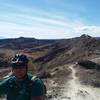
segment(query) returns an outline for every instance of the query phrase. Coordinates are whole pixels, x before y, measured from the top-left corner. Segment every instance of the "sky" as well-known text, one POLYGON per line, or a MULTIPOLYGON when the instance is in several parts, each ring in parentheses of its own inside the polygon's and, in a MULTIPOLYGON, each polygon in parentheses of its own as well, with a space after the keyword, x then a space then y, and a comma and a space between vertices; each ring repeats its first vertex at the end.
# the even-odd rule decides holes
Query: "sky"
POLYGON ((83 34, 87 34, 91 36, 93 36, 100 37, 100 8, 99 3, 100 5, 100 0, 0 0, 0 35, 1 37, 14 38, 22 36, 25 37, 31 37, 41 39, 55 39, 70 38, 79 36, 83 34))

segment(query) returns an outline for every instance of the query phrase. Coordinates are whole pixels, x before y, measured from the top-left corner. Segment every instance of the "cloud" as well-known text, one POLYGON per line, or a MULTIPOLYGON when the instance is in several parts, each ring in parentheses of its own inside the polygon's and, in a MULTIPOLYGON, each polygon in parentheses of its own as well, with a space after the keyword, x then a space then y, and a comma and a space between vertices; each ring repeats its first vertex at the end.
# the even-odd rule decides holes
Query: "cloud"
MULTIPOLYGON (((65 38, 78 36, 81 34, 88 34, 94 36, 98 35, 99 37, 100 27, 100 26, 92 25, 88 25, 85 20, 86 19, 79 17, 81 16, 76 16, 78 17, 73 19, 70 15, 67 14, 72 13, 70 14, 74 16, 74 14, 78 15, 80 12, 84 12, 87 10, 84 8, 85 7, 78 4, 74 6, 69 2, 67 2, 69 6, 67 8, 66 5, 65 0, 63 0, 63 2, 60 1, 62 0, 57 0, 53 2, 52 0, 51 5, 53 4, 53 7, 51 8, 49 8, 50 11, 48 11, 48 8, 46 10, 37 6, 30 7, 22 5, 17 5, 19 4, 13 5, 9 3, 3 3, 1 4, 3 9, 3 11, 0 10, 1 11, 0 20, 0 34, 4 36, 13 37, 26 36, 30 37, 33 36, 37 38, 65 38), (75 10, 75 14, 74 12, 75 10)), ((49 2, 50 1, 46 0, 46 4, 49 4, 49 2)))
POLYGON ((92 36, 100 36, 100 26, 96 26, 90 25, 92 26, 84 26, 79 28, 81 29, 77 30, 82 33, 90 34, 92 36))
POLYGON ((24 17, 31 18, 32 21, 33 19, 33 23, 32 23, 29 25, 20 24, 11 22, 0 22, 0 33, 4 33, 0 35, 3 35, 9 33, 8 36, 15 37, 23 36, 28 37, 26 36, 30 37, 43 38, 66 38, 78 36, 81 34, 88 34, 92 36, 96 36, 97 34, 99 37, 100 27, 100 26, 89 26, 85 24, 84 23, 79 21, 69 22, 60 21, 55 19, 47 19, 40 17, 38 18, 34 17, 26 16, 24 17))

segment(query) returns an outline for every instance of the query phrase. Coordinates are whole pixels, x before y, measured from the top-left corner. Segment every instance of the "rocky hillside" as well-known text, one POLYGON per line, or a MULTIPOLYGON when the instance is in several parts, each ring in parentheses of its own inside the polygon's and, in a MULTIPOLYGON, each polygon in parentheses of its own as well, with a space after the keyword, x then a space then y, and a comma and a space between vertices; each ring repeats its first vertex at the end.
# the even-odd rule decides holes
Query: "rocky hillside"
POLYGON ((46 66, 47 69, 50 69, 54 67, 61 66, 65 64, 72 63, 74 63, 80 60, 89 59, 93 59, 91 58, 98 57, 100 54, 100 40, 97 40, 97 39, 87 35, 82 35, 82 36, 70 39, 63 40, 55 42, 50 48, 46 54, 34 60, 34 63, 38 63, 38 67, 40 62, 40 66, 39 70, 43 69, 42 68, 42 66, 46 66))

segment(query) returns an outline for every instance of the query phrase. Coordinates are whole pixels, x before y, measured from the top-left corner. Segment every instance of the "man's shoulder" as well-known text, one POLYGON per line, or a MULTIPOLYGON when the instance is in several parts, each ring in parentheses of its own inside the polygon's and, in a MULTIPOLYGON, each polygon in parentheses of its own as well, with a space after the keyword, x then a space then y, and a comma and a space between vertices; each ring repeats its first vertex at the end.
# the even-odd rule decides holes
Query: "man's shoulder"
POLYGON ((8 84, 9 86, 9 84, 13 84, 15 81, 15 76, 9 76, 9 78, 5 79, 8 84))
POLYGON ((28 74, 29 79, 33 82, 34 85, 41 84, 43 84, 43 81, 37 76, 31 75, 33 74, 28 74))
POLYGON ((29 76, 31 76, 30 79, 32 83, 30 86, 31 86, 32 91, 32 95, 35 96, 42 96, 47 93, 45 92, 46 90, 43 80, 37 76, 31 75, 29 76))
POLYGON ((0 84, 8 84, 14 80, 14 77, 12 76, 5 78, 0 81, 0 84))
POLYGON ((32 77, 32 81, 35 83, 33 84, 43 84, 43 82, 40 78, 36 77, 34 80, 32 77))
POLYGON ((32 83, 33 83, 32 88, 32 95, 35 96, 42 96, 46 94, 45 89, 47 89, 43 86, 45 86, 43 80, 41 79, 37 76, 33 76, 31 79, 32 83))
POLYGON ((10 76, 8 79, 8 81, 15 81, 16 77, 14 76, 10 76))

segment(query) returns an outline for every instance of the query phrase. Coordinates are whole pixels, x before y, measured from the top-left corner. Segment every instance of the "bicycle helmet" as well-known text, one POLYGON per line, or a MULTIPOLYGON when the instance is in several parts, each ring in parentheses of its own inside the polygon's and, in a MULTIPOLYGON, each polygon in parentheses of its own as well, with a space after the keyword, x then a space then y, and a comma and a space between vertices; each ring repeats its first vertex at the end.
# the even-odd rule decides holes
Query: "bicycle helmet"
POLYGON ((11 62, 11 66, 14 67, 26 67, 29 61, 26 55, 21 54, 17 54, 12 58, 11 62))

